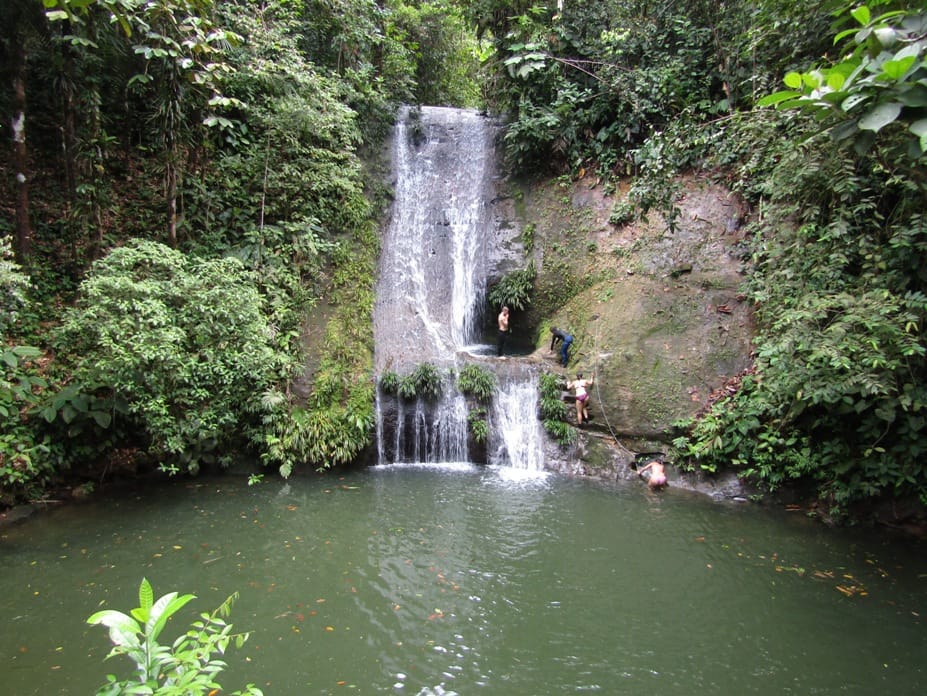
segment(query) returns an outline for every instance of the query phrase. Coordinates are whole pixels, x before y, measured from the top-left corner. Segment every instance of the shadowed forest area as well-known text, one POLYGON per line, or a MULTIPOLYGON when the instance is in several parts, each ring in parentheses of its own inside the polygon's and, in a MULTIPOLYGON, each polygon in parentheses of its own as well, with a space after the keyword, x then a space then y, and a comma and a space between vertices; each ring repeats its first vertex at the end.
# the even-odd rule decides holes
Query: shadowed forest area
MULTIPOLYGON (((193 474, 248 458, 275 475, 363 462, 374 439, 373 305, 380 222, 391 201, 383 148, 401 104, 470 107, 500 117, 506 175, 528 184, 593 176, 614 205, 609 224, 619 227, 657 211, 673 232, 682 177, 699 175, 741 196, 750 211, 743 217, 744 296, 756 318, 753 363, 707 410, 677 427, 676 462, 707 473, 732 470, 766 490, 789 488, 821 503, 832 518, 855 520, 882 504, 922 518, 927 502, 927 368, 923 330, 927 312, 927 15, 922 2, 755 0, 604 0, 595 3, 482 0, 6 0, 0 9, 0 56, 3 153, 0 193, 0 502, 7 505, 41 498, 59 486, 87 490, 108 477, 154 470, 193 474)), ((527 265, 490 290, 492 304, 529 305, 543 318, 583 289, 569 286, 555 297, 538 293, 527 265)))

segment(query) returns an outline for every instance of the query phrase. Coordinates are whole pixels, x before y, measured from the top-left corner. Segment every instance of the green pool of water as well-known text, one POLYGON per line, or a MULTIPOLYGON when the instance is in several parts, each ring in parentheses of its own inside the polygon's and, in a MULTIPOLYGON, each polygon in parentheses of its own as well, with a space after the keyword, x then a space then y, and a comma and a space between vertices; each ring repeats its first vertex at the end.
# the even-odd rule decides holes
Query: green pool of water
POLYGON ((92 694, 110 671, 126 677, 132 665, 124 658, 102 661, 110 647, 105 630, 84 623, 99 608, 131 609, 143 575, 159 595, 174 590, 198 595, 164 631, 171 640, 201 611, 212 610, 233 591, 241 594, 230 617, 236 628, 253 632, 243 649, 230 651, 220 680, 228 693, 251 681, 270 694, 824 694, 924 693, 927 688, 927 556, 923 543, 882 538, 859 531, 834 530, 792 514, 720 503, 673 489, 655 495, 641 487, 521 473, 502 468, 445 465, 376 467, 348 474, 274 480, 250 488, 244 478, 228 476, 129 491, 102 491, 91 502, 54 509, 0 532, 0 650, 4 694, 92 694))

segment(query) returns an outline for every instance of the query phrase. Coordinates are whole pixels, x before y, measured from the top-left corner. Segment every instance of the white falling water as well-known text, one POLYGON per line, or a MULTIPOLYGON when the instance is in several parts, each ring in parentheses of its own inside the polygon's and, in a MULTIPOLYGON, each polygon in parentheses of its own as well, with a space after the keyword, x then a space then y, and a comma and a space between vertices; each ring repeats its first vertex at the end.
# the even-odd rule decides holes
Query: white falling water
MULTIPOLYGON (((443 395, 434 403, 420 399, 408 400, 376 392, 378 463, 403 462, 429 463, 469 461, 468 401, 458 392, 452 376, 469 358, 462 352, 478 338, 485 298, 486 247, 496 231, 491 206, 495 178, 494 122, 473 111, 423 106, 419 114, 405 110, 396 126, 393 143, 394 198, 389 224, 383 236, 374 319, 377 375, 392 371, 403 377, 423 363, 430 363, 451 377, 445 380, 443 395)), ((538 394, 533 377, 517 385, 509 379, 491 408, 488 456, 492 462, 530 469, 541 469, 541 438, 534 405, 538 394), (521 438, 504 443, 500 438, 521 438)), ((481 365, 494 371, 496 363, 483 359, 481 365)))
POLYGON ((532 375, 510 378, 499 385, 493 405, 492 420, 493 443, 495 450, 492 455, 493 463, 506 464, 514 468, 530 471, 541 471, 544 465, 542 424, 537 415, 538 390, 536 380, 532 375))
POLYGON ((474 111, 422 106, 420 120, 406 114, 397 122, 393 146, 394 196, 391 219, 383 239, 375 325, 377 344, 377 370, 425 361, 448 361, 474 338, 484 300, 484 247, 494 225, 489 207, 494 172, 493 123, 474 111))

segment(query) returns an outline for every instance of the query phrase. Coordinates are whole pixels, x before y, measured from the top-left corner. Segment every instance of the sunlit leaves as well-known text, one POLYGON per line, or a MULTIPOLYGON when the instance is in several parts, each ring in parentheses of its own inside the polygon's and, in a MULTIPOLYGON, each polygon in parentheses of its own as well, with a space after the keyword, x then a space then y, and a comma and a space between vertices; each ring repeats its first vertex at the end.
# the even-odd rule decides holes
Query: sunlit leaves
MULTIPOLYGON (((248 633, 232 633, 232 625, 225 620, 237 595, 232 595, 211 614, 204 613, 179 637, 169 646, 159 644, 157 639, 169 619, 195 597, 189 594, 181 595, 174 591, 154 600, 151 585, 144 578, 139 589, 140 606, 130 611, 131 616, 115 610, 105 610, 95 613, 86 620, 88 624, 106 626, 114 646, 108 657, 126 655, 135 665, 134 676, 121 682, 113 675, 108 675, 108 684, 99 689, 98 694, 149 694, 163 696, 194 693, 216 693, 222 688, 215 680, 227 664, 216 656, 223 656, 231 642, 240 648, 248 637, 248 633)), ((260 690, 249 684, 240 694, 261 696, 260 690)))
POLYGON ((831 131, 837 139, 852 141, 858 153, 867 151, 874 141, 874 135, 895 124, 902 128, 890 129, 907 142, 907 150, 915 159, 927 153, 920 126, 914 127, 924 118, 924 108, 927 103, 927 12, 891 11, 874 18, 867 6, 857 6, 849 14, 862 27, 837 34, 835 44, 852 37, 852 43, 842 59, 831 66, 813 69, 803 73, 788 72, 783 81, 790 90, 773 93, 758 101, 758 105, 780 108, 801 108, 821 119, 826 126, 838 126, 831 131))
POLYGON ((534 72, 545 67, 549 58, 548 54, 542 50, 544 45, 537 43, 524 44, 517 43, 509 46, 510 56, 503 61, 511 76, 517 78, 527 78, 534 72))

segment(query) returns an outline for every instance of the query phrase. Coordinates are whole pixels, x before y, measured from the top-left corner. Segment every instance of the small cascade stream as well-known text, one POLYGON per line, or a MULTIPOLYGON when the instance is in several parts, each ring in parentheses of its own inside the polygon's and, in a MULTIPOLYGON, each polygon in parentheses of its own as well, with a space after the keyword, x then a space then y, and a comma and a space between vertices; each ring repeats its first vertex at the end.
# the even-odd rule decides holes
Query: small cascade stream
POLYGON ((395 128, 392 149, 395 198, 383 240, 374 320, 376 348, 375 365, 379 383, 389 373, 403 380, 424 364, 434 366, 443 378, 439 398, 404 398, 396 391, 376 390, 378 463, 484 462, 527 469, 542 469, 542 438, 536 416, 537 374, 493 358, 494 347, 481 340, 485 303, 485 280, 489 272, 490 247, 498 242, 499 229, 492 210, 496 174, 494 140, 498 128, 492 120, 474 111, 439 107, 403 110, 395 128), (476 442, 467 419, 478 406, 458 392, 455 376, 466 365, 474 362, 495 374, 498 388, 490 407, 483 407, 490 432, 487 442, 476 442))
POLYGON ((508 378, 499 387, 493 406, 491 426, 494 436, 492 442, 497 448, 490 456, 491 462, 531 471, 537 471, 543 468, 543 439, 542 427, 536 413, 537 385, 534 375, 530 374, 508 378))

